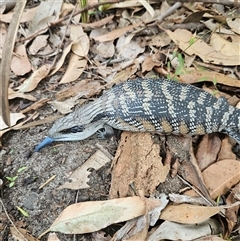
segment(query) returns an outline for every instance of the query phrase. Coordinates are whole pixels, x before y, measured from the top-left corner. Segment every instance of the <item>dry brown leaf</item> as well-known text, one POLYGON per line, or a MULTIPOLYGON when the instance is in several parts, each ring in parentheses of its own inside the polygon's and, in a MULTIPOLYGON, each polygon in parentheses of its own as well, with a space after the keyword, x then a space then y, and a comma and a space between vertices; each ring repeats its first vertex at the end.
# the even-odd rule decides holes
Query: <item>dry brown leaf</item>
POLYGON ((106 164, 111 161, 104 153, 99 150, 93 154, 88 160, 73 172, 72 174, 64 184, 59 187, 59 189, 63 189, 66 188, 75 190, 80 189, 89 188, 89 185, 87 184, 89 181, 89 176, 91 172, 88 170, 91 168, 95 168, 93 169, 97 170, 106 164))
POLYGON ((212 198, 213 199, 217 198, 219 195, 223 195, 227 193, 230 189, 230 188, 236 184, 240 181, 240 162, 236 160, 226 159, 217 162, 205 169, 202 174, 207 187, 209 191, 212 198))
POLYGON ((30 235, 28 231, 22 228, 18 228, 18 232, 15 227, 11 226, 10 229, 11 234, 14 239, 14 240, 23 241, 38 241, 40 240, 36 238, 31 235, 30 235))
POLYGON ((123 82, 127 80, 137 71, 139 67, 139 63, 138 61, 134 61, 134 64, 127 68, 117 73, 106 85, 107 88, 111 88, 114 84, 118 84, 123 82))
MULTIPOLYGON (((11 126, 14 126, 17 122, 19 120, 25 118, 25 117, 26 116, 21 113, 10 113, 10 116, 11 126)), ((8 127, 4 122, 2 119, 1 115, 0 118, 0 130, 2 130, 8 127)))
POLYGON ((87 98, 97 95, 104 89, 103 85, 101 85, 99 81, 95 81, 88 79, 84 79, 78 82, 74 85, 60 91, 56 94, 56 99, 57 101, 61 101, 67 98, 76 96, 77 94, 78 98, 79 98, 83 97, 83 96, 87 98))
POLYGON ((96 50, 96 54, 102 58, 110 58, 114 56, 115 52, 115 47, 113 43, 113 41, 107 41, 109 42, 104 42, 97 45, 96 50))
POLYGON ((20 98, 27 99, 31 101, 36 101, 37 99, 33 96, 29 94, 19 93, 21 92, 16 92, 10 88, 8 90, 8 99, 20 98))
POLYGON ((188 147, 189 151, 188 150, 188 155, 190 155, 190 159, 188 161, 188 159, 181 161, 181 163, 180 167, 178 171, 178 174, 182 176, 183 178, 194 186, 203 194, 205 198, 211 202, 212 201, 208 191, 206 187, 203 179, 202 174, 199 168, 197 161, 193 152, 192 143, 191 139, 182 137, 178 137, 179 141, 182 139, 183 139, 182 143, 185 145, 181 145, 186 149, 185 147, 188 147))
POLYGON ((124 226, 122 227, 116 232, 111 240, 112 241, 124 240, 125 241, 134 241, 147 240, 147 236, 149 227, 149 219, 147 215, 146 215, 135 218, 126 222, 124 226))
POLYGON ((159 201, 161 199, 161 203, 158 207, 154 208, 149 214, 151 215, 144 215, 137 218, 132 219, 127 222, 116 232, 111 240, 111 241, 122 240, 136 241, 143 240, 148 240, 147 238, 149 227, 150 226, 154 226, 157 222, 159 220, 159 216, 162 210, 165 208, 169 201, 167 197, 168 196, 163 193, 158 196, 159 201))
POLYGON ((164 47, 170 44, 171 40, 167 33, 165 32, 160 32, 159 34, 152 36, 152 37, 149 42, 148 45, 153 46, 160 47, 164 47))
MULTIPOLYGON (((31 20, 32 20, 33 17, 37 11, 39 6, 37 6, 37 7, 29 9, 25 9, 25 10, 22 15, 21 18, 20 22, 22 23, 27 22, 31 20)), ((6 14, 0 14, 0 18, 2 22, 9 23, 12 21, 13 12, 9 12, 6 14)))
POLYGON ((48 43, 47 40, 49 37, 49 35, 40 35, 36 37, 33 41, 30 47, 29 48, 29 53, 32 55, 34 55, 38 53, 38 51, 42 50, 43 48, 47 46, 48 43))
MULTIPOLYGON (((10 116, 11 126, 14 126, 17 122, 19 120, 25 117, 26 116, 21 113, 10 113, 10 116)), ((0 137, 5 133, 13 129, 15 128, 13 127, 8 127, 4 122, 2 119, 1 114, 0 116, 0 137)))
POLYGON ((151 71, 155 66, 159 66, 161 65, 160 61, 156 60, 153 59, 153 56, 148 56, 148 58, 147 56, 142 64, 142 72, 149 71, 151 71))
POLYGON ((104 201, 94 201, 79 203, 74 204, 67 207, 58 217, 51 226, 48 231, 56 231, 69 234, 78 234, 94 232, 104 228, 114 223, 117 223, 129 220, 146 214, 153 209, 161 204, 161 201, 155 199, 151 199, 143 198, 135 196, 135 197, 122 198, 104 201))
POLYGON ((47 102, 51 99, 45 98, 43 98, 39 100, 28 107, 22 110, 21 113, 25 113, 32 110, 36 110, 41 107, 47 102))
POLYGON ((232 30, 234 32, 238 34, 240 34, 240 27, 239 29, 240 23, 240 18, 238 17, 233 18, 231 17, 232 18, 227 18, 226 20, 228 25, 232 30))
POLYGON ((135 59, 138 55, 144 52, 145 48, 140 45, 137 40, 133 40, 134 35, 132 34, 130 37, 129 34, 126 38, 126 36, 120 36, 118 40, 117 41, 116 49, 119 56, 127 60, 135 59))
POLYGON ((161 159, 159 155, 159 144, 154 144, 151 134, 147 133, 135 133, 123 132, 121 136, 121 140, 114 159, 112 164, 113 166, 111 186, 109 194, 110 198, 123 197, 130 195, 133 195, 133 190, 130 188, 131 184, 134 184, 135 191, 141 196, 148 195, 152 194, 155 190, 159 183, 164 182, 171 166, 167 165, 163 166, 161 159))
POLYGON ((60 240, 55 232, 51 232, 53 233, 49 233, 47 241, 60 241, 60 240))
POLYGON ((70 82, 74 81, 80 77, 80 76, 83 72, 84 71, 87 64, 87 60, 85 57, 81 57, 73 53, 71 53, 69 61, 68 66, 60 82, 60 84, 70 83, 70 82))
POLYGON ((235 53, 235 55, 228 56, 221 53, 216 50, 211 46, 206 43, 200 39, 196 39, 192 33, 191 32, 184 29, 178 29, 173 32, 169 30, 165 30, 173 41, 178 45, 178 47, 186 53, 190 55, 194 54, 200 57, 204 62, 208 63, 217 64, 225 66, 233 66, 240 65, 240 56, 239 52, 235 53), (193 40, 195 40, 194 41, 193 45, 189 43, 193 40))
POLYGON ((55 108, 53 109, 55 109, 62 114, 66 114, 72 112, 72 110, 71 110, 75 105, 77 102, 75 98, 70 98, 63 101, 56 101, 58 100, 47 102, 50 104, 55 108))
POLYGON ((219 207, 212 207, 200 206, 188 204, 181 204, 179 205, 168 205, 162 212, 160 216, 160 219, 179 223, 192 224, 200 223, 205 221, 209 218, 223 210, 223 207, 217 206, 219 207))
POLYGON ((209 166, 217 160, 217 157, 221 147, 221 141, 219 137, 214 134, 209 134, 211 135, 205 135, 199 145, 197 150, 196 157, 199 167, 201 171, 208 167, 209 166))
POLYGON ((190 84, 194 83, 198 83, 198 82, 203 80, 204 78, 204 81, 217 82, 217 83, 229 86, 240 88, 240 81, 236 79, 230 77, 223 74, 212 71, 208 71, 204 70, 205 71, 199 70, 197 70, 193 68, 188 68, 186 72, 180 75, 183 82, 190 84))
POLYGON ((27 73, 31 71, 31 65, 28 59, 28 58, 25 47, 23 44, 22 44, 15 47, 15 55, 13 55, 11 63, 11 70, 17 75, 21 75, 21 76, 26 74, 27 73))
POLYGON ((89 51, 90 43, 89 44, 89 39, 86 33, 85 33, 80 25, 71 25, 71 30, 70 37, 71 39, 74 43, 71 48, 73 52, 74 53, 79 56, 82 57, 86 57, 89 51))
POLYGON ((221 231, 221 226, 219 222, 215 219, 209 219, 203 223, 193 224, 184 224, 173 222, 165 221, 149 236, 147 240, 150 241, 171 240, 192 241, 197 239, 197 238, 212 234, 219 234, 221 231))
POLYGON ((239 43, 230 42, 223 38, 218 35, 219 34, 213 33, 211 36, 210 43, 213 48, 221 53, 222 55, 227 56, 233 56, 240 52, 240 47, 239 43))
MULTIPOLYGON (((61 115, 57 115, 53 116, 49 116, 47 117, 46 118, 31 122, 31 123, 24 124, 24 123, 17 124, 16 126, 12 127, 12 130, 16 130, 25 129, 33 127, 40 125, 42 125, 46 123, 50 123, 63 116, 61 115)), ((8 128, 8 132, 10 129, 11 128, 8 128)))
POLYGON ((49 22, 51 22, 58 19, 60 13, 63 0, 59 0, 55 2, 53 3, 55 4, 49 4, 49 2, 41 1, 35 14, 31 21, 28 24, 28 29, 29 35, 36 32, 36 31, 43 30, 42 33, 47 31, 48 30, 49 22))
POLYGON ((236 155, 234 154, 232 150, 232 146, 229 142, 229 137, 225 137, 222 141, 221 148, 218 155, 218 161, 226 159, 231 159, 235 160, 236 159, 236 155))
POLYGON ((96 41, 104 42, 108 41, 112 41, 120 37, 121 36, 122 36, 128 32, 133 30, 141 25, 142 24, 141 22, 139 23, 127 26, 122 28, 116 29, 106 34, 99 36, 92 36, 92 38, 96 41))
POLYGON ((19 92, 29 92, 35 89, 40 81, 46 77, 50 71, 50 70, 52 66, 51 64, 45 64, 35 71, 32 74, 29 78, 24 81, 24 83, 17 88, 19 92))
POLYGON ((63 52, 59 60, 52 70, 51 71, 49 75, 50 75, 50 76, 54 74, 60 69, 64 62, 67 55, 70 51, 72 47, 73 43, 74 42, 70 43, 67 47, 65 47, 63 52))
POLYGON ((112 16, 109 16, 98 21, 90 23, 80 23, 83 28, 93 28, 91 29, 99 28, 110 22, 114 17, 114 15, 110 15, 112 16))

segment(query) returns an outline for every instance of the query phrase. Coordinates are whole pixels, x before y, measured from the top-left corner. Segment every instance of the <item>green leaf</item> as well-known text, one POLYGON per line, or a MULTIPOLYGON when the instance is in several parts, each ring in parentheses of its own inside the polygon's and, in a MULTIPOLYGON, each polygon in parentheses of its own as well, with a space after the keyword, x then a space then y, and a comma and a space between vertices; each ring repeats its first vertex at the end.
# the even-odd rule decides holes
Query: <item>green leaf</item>
POLYGON ((181 54, 179 52, 178 56, 178 60, 182 68, 183 66, 184 68, 184 60, 181 54))
POLYGON ((26 169, 28 167, 25 166, 20 168, 16 171, 19 173, 26 169))
POLYGON ((9 184, 9 188, 13 187, 15 183, 16 182, 12 182, 9 184))
POLYGON ((18 206, 16 206, 19 211, 26 217, 29 217, 29 214, 24 210, 18 206))
POLYGON ((9 177, 6 177, 7 180, 12 181, 13 181, 13 178, 9 177))
POLYGON ((195 38, 193 36, 189 41, 190 46, 191 45, 195 43, 195 38))
POLYGON ((218 90, 214 90, 212 93, 212 95, 215 95, 220 92, 218 90))

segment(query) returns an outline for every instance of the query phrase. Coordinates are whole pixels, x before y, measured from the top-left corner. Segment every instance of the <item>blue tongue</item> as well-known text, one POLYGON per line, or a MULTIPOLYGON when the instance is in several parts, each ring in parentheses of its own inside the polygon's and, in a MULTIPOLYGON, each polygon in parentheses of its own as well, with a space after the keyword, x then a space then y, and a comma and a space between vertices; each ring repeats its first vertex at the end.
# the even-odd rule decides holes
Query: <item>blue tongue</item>
POLYGON ((43 141, 34 148, 35 151, 37 152, 44 147, 50 144, 54 141, 54 139, 47 136, 43 141))

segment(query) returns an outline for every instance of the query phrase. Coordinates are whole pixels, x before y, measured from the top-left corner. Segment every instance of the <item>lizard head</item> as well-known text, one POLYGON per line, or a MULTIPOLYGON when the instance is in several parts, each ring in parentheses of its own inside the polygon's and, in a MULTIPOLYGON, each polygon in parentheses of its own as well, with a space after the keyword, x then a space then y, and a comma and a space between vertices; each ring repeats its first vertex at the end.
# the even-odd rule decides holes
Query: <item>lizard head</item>
POLYGON ((97 121, 88 123, 83 121, 75 122, 74 119, 71 114, 67 116, 59 119, 55 122, 51 128, 48 133, 48 136, 56 141, 74 141, 83 140, 89 137, 99 130, 99 129, 103 128, 104 124, 101 120, 97 121))

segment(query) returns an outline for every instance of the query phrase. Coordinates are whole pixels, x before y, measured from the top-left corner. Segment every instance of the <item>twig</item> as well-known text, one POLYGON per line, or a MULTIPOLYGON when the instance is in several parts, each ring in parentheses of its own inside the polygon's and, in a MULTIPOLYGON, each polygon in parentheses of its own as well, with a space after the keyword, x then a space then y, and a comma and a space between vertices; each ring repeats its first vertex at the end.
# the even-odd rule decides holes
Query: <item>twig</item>
POLYGON ((168 9, 165 13, 161 15, 156 19, 158 23, 161 23, 164 19, 165 18, 170 15, 176 10, 183 5, 182 4, 181 2, 180 2, 178 2, 176 3, 168 9))

